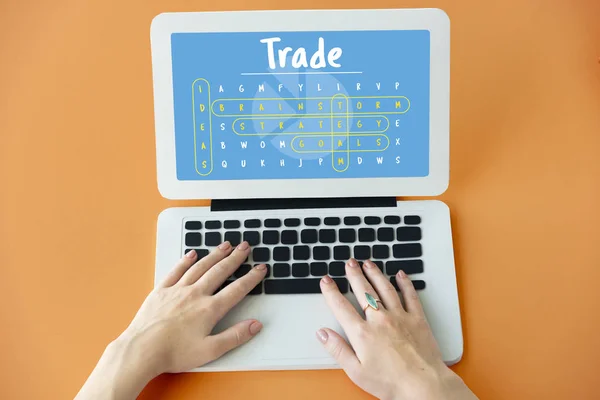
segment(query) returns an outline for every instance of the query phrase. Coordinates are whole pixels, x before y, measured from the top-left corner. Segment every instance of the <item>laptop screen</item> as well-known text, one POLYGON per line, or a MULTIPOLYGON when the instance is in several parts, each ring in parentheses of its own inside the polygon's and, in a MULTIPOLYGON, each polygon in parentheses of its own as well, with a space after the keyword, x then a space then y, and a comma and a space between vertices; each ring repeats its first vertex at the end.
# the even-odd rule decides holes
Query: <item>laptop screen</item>
POLYGON ((429 30, 375 31, 188 33, 172 33, 171 38, 176 165, 177 179, 182 181, 225 180, 409 177, 425 177, 429 175, 430 35, 429 30))

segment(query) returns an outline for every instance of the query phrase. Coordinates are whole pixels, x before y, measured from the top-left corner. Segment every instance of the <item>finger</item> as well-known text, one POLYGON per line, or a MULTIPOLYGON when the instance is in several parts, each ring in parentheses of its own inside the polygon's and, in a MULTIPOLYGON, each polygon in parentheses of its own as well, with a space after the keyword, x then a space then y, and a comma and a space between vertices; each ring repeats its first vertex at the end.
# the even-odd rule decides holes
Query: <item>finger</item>
POLYGON ((218 334, 210 336, 206 339, 209 342, 207 348, 211 349, 210 357, 212 361, 222 356, 233 349, 247 342, 257 334, 262 328, 262 324, 256 320, 246 320, 236 324, 233 326, 218 334))
POLYGON ((184 274, 194 263, 197 259, 197 254, 195 250, 191 250, 182 257, 168 274, 159 285, 159 287, 168 287, 172 286, 178 282, 184 274))
POLYGON ((183 285, 190 285, 196 282, 201 277, 214 265, 229 255, 232 250, 232 245, 227 241, 222 243, 209 254, 197 262, 185 272, 179 283, 183 285))
POLYGON ((336 332, 328 328, 324 328, 317 331, 317 337, 324 347, 351 379, 355 376, 361 366, 360 362, 355 353, 348 343, 336 332))
POLYGON ((421 302, 412 282, 404 272, 405 271, 400 270, 396 276, 396 281, 404 299, 405 308, 407 312, 421 315, 425 315, 424 314, 421 302))
POLYGON ((348 299, 343 296, 335 282, 330 276, 326 276, 321 279, 320 286, 327 304, 333 313, 336 319, 348 335, 353 336, 353 332, 355 332, 356 327, 365 322, 348 299))
POLYGON ((394 287, 377 266, 369 260, 363 263, 363 269, 366 276, 376 291, 387 310, 403 310, 399 295, 394 287))
MULTIPOLYGON (((378 294, 364 275, 357 261, 353 258, 346 263, 346 276, 361 308, 365 309, 368 305, 365 294, 368 293, 376 299, 380 299, 378 294)), ((381 307, 381 302, 377 304, 381 307)))
POLYGON ((236 280, 220 291, 213 297, 217 304, 215 308, 218 312, 217 319, 221 319, 227 312, 237 304, 252 290, 258 285, 265 276, 267 269, 266 264, 259 264, 242 277, 236 280))
POLYGON ((228 277, 232 275, 247 258, 250 250, 249 244, 245 241, 244 241, 234 249, 230 255, 209 268, 207 272, 193 284, 198 287, 198 289, 207 294, 212 295, 228 277))

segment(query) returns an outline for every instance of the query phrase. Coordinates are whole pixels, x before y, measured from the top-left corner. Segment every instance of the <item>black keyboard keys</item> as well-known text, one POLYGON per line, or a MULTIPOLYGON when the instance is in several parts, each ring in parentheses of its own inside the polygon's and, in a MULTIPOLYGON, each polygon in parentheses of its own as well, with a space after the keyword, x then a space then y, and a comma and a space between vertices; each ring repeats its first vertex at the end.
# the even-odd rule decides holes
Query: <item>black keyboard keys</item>
POLYGON ((202 229, 202 223, 199 221, 187 221, 185 225, 185 229, 188 230, 198 230, 202 229))
POLYGON ((351 257, 350 252, 350 247, 348 246, 335 246, 334 249, 334 259, 337 260, 346 261, 351 257))
POLYGON ((374 229, 370 228, 360 228, 358 234, 360 243, 361 242, 371 242, 375 241, 375 233, 374 229))
POLYGON ((349 216, 344 218, 344 224, 350 226, 359 225, 361 222, 361 218, 356 216, 349 216))
MULTIPOLYGON (((310 294, 321 293, 320 284, 320 278, 298 278, 296 279, 268 279, 264 281, 264 290, 265 294, 304 294, 302 293, 310 294)), ((334 282, 338 285, 341 293, 348 293, 348 281, 344 278, 334 279, 334 282)))
POLYGON ((370 258, 371 256, 371 248, 368 246, 360 245, 354 247, 354 257, 358 260, 366 260, 370 258))
POLYGON ((344 229, 340 229, 338 233, 339 233, 339 241, 343 243, 354 243, 356 240, 356 232, 354 229, 346 228, 344 229))
POLYGON ((293 258, 296 260, 308 260, 310 257, 310 248, 307 246, 294 246, 293 251, 293 258))
POLYGON ((345 276, 346 272, 345 271, 345 262, 339 261, 335 261, 330 263, 329 264, 329 274, 332 276, 345 276))
POLYGON ((328 226, 335 226, 340 225, 341 221, 340 218, 336 217, 327 217, 325 218, 324 219, 324 224, 328 226))
POLYGON ((270 260, 270 252, 269 248, 263 247, 256 247, 253 249, 252 256, 254 261, 257 262, 261 263, 262 262, 266 262, 270 260))
POLYGON ((336 240, 336 233, 334 229, 322 229, 320 230, 319 231, 319 242, 327 244, 328 243, 334 243, 336 240))
POLYGON ((310 274, 314 276, 323 276, 327 274, 327 263, 323 262, 314 262, 310 264, 310 274))
POLYGON ((234 272, 234 276, 237 278, 240 278, 247 274, 251 269, 252 267, 248 264, 243 264, 234 272))
POLYGON ((292 276, 297 278, 301 278, 309 276, 309 264, 307 263, 296 263, 292 264, 292 276))
POLYGON ((330 257, 330 248, 326 246, 315 246, 313 249, 313 258, 316 260, 328 260, 330 257))
POLYGON ((317 243, 318 239, 318 234, 316 229, 306 229, 301 231, 301 242, 307 244, 312 244, 317 243))
POLYGON ((298 227, 300 224, 300 219, 296 218, 289 218, 284 220, 284 226, 289 227, 298 227))
POLYGON ((216 220, 212 220, 210 221, 206 221, 205 224, 205 228, 208 229, 220 229, 221 227, 221 221, 216 220))
POLYGON ((401 269, 406 275, 413 274, 421 273, 424 271, 423 264, 423 260, 395 260, 393 261, 388 261, 386 264, 386 273, 391 276, 396 275, 401 269))
POLYGON ((406 258, 417 258, 422 256, 422 248, 420 243, 412 243, 408 244, 397 244, 393 245, 393 257, 397 259, 406 258))
POLYGON ((289 261, 290 259, 290 251, 289 247, 275 247, 273 250, 273 260, 276 261, 289 261))
POLYGON ((376 216, 368 216, 364 218, 364 220, 365 224, 370 225, 377 225, 381 223, 381 218, 376 216))
POLYGON ((410 215, 411 216, 406 216, 404 219, 404 221, 406 225, 419 225, 421 222, 421 218, 420 216, 410 215))
POLYGON ((286 263, 275 263, 273 266, 273 277, 278 278, 282 278, 289 277, 290 275, 290 265, 286 263))
MULTIPOLYGON (((195 249, 198 259, 199 260, 208 255, 209 254, 209 250, 205 249, 195 249)), ((189 253, 192 249, 186 249, 184 253, 185 254, 189 253)))
POLYGON ((260 242, 260 233, 257 231, 247 231, 243 233, 243 240, 249 243, 250 246, 254 246, 259 244, 260 242))
POLYGON ((298 235, 297 231, 293 230, 286 230, 281 233, 281 243, 284 244, 289 245, 293 245, 298 243, 298 235))
POLYGON ((304 224, 307 226, 319 226, 321 222, 320 218, 315 217, 311 217, 309 218, 305 218, 304 220, 304 224))
POLYGON ((225 241, 229 241, 233 247, 238 246, 241 242, 241 233, 237 231, 230 231, 226 232, 224 237, 225 241))
POLYGON ((244 226, 247 228, 259 228, 261 225, 261 221, 258 219, 249 219, 244 222, 244 226))
POLYGON ((377 239, 382 242, 389 242, 394 241, 394 232, 393 228, 383 227, 385 228, 379 228, 377 231, 377 239))
POLYGON ((202 244, 202 234, 198 232, 191 232, 186 234, 185 239, 185 245, 188 246, 201 246, 202 244))
POLYGON ((401 227, 398 227, 396 231, 397 240, 402 242, 407 241, 417 241, 421 240, 422 236, 421 232, 421 228, 412 226, 405 226, 401 227))
MULTIPOLYGON (((426 285, 425 281, 419 280, 413 280, 412 282, 415 289, 416 291, 425 289, 426 285)), ((390 281, 396 290, 399 291, 399 289, 395 276, 390 276, 390 281)))
POLYGON ((393 215, 391 216, 385 216, 384 219, 384 223, 387 224, 392 225, 396 225, 400 223, 401 222, 401 218, 399 216, 393 215))
POLYGON ((373 261, 374 264, 377 265, 377 266, 383 273, 383 268, 384 266, 383 261, 373 261))
POLYGON ((389 258, 390 251, 388 246, 386 245, 376 245, 374 246, 373 247, 373 258, 380 259, 385 259, 389 258))
POLYGON ((236 229, 240 228, 240 221, 236 220, 228 220, 224 221, 224 228, 227 229, 236 229))
POLYGON ((264 222, 264 226, 268 228, 277 228, 281 227, 281 220, 277 219, 266 219, 264 222))
POLYGON ((218 232, 207 232, 205 238, 205 242, 207 246, 217 246, 222 243, 221 242, 221 234, 218 232))
POLYGON ((263 231, 263 243, 266 244, 278 244, 279 242, 279 231, 273 230, 265 230, 267 231, 263 231))

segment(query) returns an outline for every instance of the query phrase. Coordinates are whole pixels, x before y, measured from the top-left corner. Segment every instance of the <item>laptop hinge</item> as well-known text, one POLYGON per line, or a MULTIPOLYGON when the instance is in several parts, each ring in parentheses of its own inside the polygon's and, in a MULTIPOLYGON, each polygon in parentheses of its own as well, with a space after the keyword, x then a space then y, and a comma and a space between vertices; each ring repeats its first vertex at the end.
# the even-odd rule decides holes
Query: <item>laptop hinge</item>
POLYGON ((397 201, 395 197, 354 197, 350 198, 288 198, 278 199, 274 198, 264 199, 220 199, 212 200, 211 205, 211 211, 231 211, 254 210, 298 209, 321 208, 350 208, 373 207, 397 207, 397 201))

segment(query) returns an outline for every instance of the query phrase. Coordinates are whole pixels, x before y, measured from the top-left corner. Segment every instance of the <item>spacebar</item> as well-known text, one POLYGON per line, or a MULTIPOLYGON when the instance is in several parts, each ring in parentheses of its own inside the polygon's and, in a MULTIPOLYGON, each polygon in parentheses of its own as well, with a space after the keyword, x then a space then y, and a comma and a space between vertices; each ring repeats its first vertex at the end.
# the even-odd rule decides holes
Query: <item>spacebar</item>
MULTIPOLYGON (((301 279, 296 278, 292 279, 268 279, 264 281, 264 286, 265 294, 304 294, 321 293, 320 284, 320 279, 301 279)), ((348 290, 348 283, 346 278, 332 278, 336 283, 342 293, 346 293, 348 290)))

